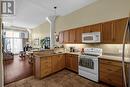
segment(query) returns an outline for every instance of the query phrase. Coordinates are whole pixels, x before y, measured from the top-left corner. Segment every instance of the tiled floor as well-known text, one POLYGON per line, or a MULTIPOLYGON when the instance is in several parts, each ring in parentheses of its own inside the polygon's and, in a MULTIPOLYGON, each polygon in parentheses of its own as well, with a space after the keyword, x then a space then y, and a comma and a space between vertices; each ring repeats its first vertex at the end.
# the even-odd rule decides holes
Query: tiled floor
POLYGON ((20 55, 14 55, 14 60, 12 60, 4 61, 4 78, 5 82, 3 83, 8 84, 9 84, 9 83, 23 79, 28 77, 32 76, 33 73, 31 72, 33 72, 32 69, 33 71, 32 64, 29 64, 28 61, 28 57, 24 58, 26 59, 22 59, 18 56, 20 55))
POLYGON ((15 82, 11 84, 4 86, 7 87, 110 87, 106 85, 100 83, 100 84, 86 79, 82 77, 81 77, 74 73, 67 70, 62 70, 64 71, 61 71, 57 73, 47 77, 41 80, 34 79, 34 78, 33 76, 19 81, 17 82, 15 82))

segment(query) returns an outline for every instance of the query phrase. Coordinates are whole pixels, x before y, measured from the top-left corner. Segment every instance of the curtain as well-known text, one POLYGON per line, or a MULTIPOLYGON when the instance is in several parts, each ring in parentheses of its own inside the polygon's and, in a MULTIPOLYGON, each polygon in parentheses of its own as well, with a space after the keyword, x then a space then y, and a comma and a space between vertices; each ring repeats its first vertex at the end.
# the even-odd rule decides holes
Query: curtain
POLYGON ((5 41, 5 48, 6 52, 11 52, 15 54, 17 54, 21 51, 23 51, 23 45, 22 41, 23 43, 22 39, 18 38, 6 38, 5 41))
POLYGON ((23 51, 23 47, 25 43, 25 39, 24 41, 25 38, 23 37, 24 35, 23 36, 24 33, 17 31, 13 31, 7 30, 9 31, 5 31, 5 33, 4 37, 5 35, 4 40, 4 50, 7 52, 11 52, 15 54, 19 54, 21 50, 22 51, 23 51), (22 37, 21 38, 21 36, 22 36, 22 37))

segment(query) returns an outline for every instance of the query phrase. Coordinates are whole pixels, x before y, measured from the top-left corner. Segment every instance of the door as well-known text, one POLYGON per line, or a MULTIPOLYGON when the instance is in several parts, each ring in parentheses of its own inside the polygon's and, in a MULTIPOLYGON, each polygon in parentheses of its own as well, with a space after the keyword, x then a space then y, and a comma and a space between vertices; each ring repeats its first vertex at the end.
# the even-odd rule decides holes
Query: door
POLYGON ((113 22, 111 20, 110 22, 106 22, 102 24, 102 43, 108 43, 106 44, 113 43, 114 38, 113 33, 113 22))

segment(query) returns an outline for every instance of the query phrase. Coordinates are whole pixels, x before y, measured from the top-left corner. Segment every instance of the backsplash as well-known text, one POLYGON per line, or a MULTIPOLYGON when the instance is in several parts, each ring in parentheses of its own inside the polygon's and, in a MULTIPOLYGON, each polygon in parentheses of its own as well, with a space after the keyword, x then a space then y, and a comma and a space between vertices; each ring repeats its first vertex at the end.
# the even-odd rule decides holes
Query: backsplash
MULTIPOLYGON (((64 46, 68 51, 69 49, 69 47, 73 47, 77 50, 79 51, 83 48, 87 48, 85 47, 92 48, 102 48, 103 50, 103 54, 106 55, 119 56, 121 56, 122 52, 122 44, 65 44, 64 46)), ((127 57, 130 57, 130 53, 129 55, 130 51, 130 45, 126 45, 126 49, 125 52, 126 50, 125 54, 126 52, 125 56, 127 57), (128 51, 128 49, 129 49, 129 50, 128 51)))

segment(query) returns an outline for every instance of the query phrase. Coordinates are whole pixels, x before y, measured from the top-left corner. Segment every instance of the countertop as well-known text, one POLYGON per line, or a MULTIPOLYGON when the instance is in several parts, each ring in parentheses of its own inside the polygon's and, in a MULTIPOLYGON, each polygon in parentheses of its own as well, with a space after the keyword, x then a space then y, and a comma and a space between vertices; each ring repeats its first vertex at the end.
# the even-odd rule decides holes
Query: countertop
MULTIPOLYGON (((36 55, 36 57, 43 57, 41 58, 45 57, 57 55, 70 54, 81 55, 81 53, 79 52, 64 52, 62 53, 57 53, 51 54, 47 54, 43 55, 45 54, 41 55, 36 55)), ((98 58, 103 59, 111 60, 120 61, 121 62, 122 61, 122 57, 118 56, 107 55, 103 55, 98 58)), ((130 63, 130 58, 125 58, 125 62, 130 63)))
MULTIPOLYGON (((101 55, 103 56, 98 57, 102 59, 113 60, 118 61, 122 61, 122 57, 117 56, 105 55, 101 55)), ((125 56, 125 62, 130 63, 130 58, 126 58, 125 56)))

